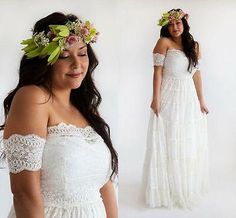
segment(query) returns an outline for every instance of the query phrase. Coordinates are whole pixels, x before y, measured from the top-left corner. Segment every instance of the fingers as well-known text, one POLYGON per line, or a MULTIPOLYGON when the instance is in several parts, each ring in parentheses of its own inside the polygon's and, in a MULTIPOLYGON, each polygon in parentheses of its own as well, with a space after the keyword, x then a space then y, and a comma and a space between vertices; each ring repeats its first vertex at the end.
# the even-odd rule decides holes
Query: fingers
POLYGON ((209 112, 208 108, 206 107, 204 107, 204 110, 207 115, 209 112))
POLYGON ((202 107, 201 110, 202 113, 204 113, 208 114, 209 112, 208 108, 204 107, 202 107))
POLYGON ((151 107, 151 108, 156 115, 157 117, 159 114, 159 110, 156 108, 151 107))
POLYGON ((157 108, 156 113, 157 117, 158 117, 160 113, 160 109, 157 108))
POLYGON ((159 114, 159 113, 157 109, 153 112, 156 114, 157 118, 159 114))

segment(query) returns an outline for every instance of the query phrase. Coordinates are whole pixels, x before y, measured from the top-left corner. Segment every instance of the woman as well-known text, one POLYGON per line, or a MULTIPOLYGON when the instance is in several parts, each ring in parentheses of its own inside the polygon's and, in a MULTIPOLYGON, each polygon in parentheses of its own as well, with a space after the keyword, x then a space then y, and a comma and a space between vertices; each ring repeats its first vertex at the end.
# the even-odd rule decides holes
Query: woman
POLYGON ((101 101, 101 97, 93 82, 92 74, 98 63, 90 44, 96 41, 97 31, 89 21, 83 22, 73 15, 65 15, 61 13, 53 13, 37 22, 34 27, 32 38, 23 41, 25 54, 21 61, 18 86, 7 96, 4 102, 6 120, 2 128, 4 132, 4 152, 8 162, 10 172, 11 188, 14 198, 14 205, 8 217, 31 218, 49 217, 100 218, 106 217, 117 218, 117 207, 114 189, 111 180, 117 174, 118 164, 117 155, 112 145, 110 137, 109 127, 99 114, 98 107, 101 101))
POLYGON ((198 43, 194 41, 193 37, 189 32, 189 26, 187 21, 188 15, 180 9, 172 9, 171 11, 164 13, 162 19, 158 22, 161 27, 161 36, 156 45, 153 52, 154 64, 153 91, 153 97, 151 105, 152 110, 149 124, 145 162, 144 169, 145 194, 146 202, 150 207, 170 207, 175 206, 183 208, 191 208, 198 200, 201 195, 207 191, 207 129, 206 116, 208 110, 203 97, 202 86, 199 64, 199 60, 201 56, 198 43))

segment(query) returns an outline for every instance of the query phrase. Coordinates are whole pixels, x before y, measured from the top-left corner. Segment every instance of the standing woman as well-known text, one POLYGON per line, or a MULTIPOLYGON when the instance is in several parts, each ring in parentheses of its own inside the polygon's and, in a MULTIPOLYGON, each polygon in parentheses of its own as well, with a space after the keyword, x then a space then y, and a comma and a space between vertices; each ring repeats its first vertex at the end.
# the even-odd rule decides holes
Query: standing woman
POLYGON ((117 174, 118 164, 117 155, 112 145, 109 128, 98 112, 98 107, 101 101, 101 97, 92 79, 92 73, 99 63, 89 43, 95 42, 98 34, 96 30, 89 21, 83 22, 73 15, 67 15, 60 13, 53 13, 35 23, 32 38, 23 41, 25 54, 21 61, 19 73, 19 82, 16 88, 6 97, 4 104, 6 120, 1 127, 4 131, 4 153, 8 161, 14 204, 8 218, 15 218, 61 218, 117 218, 117 207, 114 189, 111 180, 117 174))
POLYGON ((158 24, 162 26, 159 40, 158 40, 153 52, 154 67, 153 88, 153 97, 151 105, 152 110, 149 124, 146 155, 145 159, 144 170, 145 200, 150 207, 170 207, 174 206, 184 208, 192 208, 198 201, 202 194, 206 193, 208 180, 208 161, 207 128, 206 115, 208 111, 202 92, 202 86, 199 63, 201 57, 199 45, 193 38, 189 31, 190 28, 187 21, 188 15, 180 9, 173 9, 163 15, 158 24))

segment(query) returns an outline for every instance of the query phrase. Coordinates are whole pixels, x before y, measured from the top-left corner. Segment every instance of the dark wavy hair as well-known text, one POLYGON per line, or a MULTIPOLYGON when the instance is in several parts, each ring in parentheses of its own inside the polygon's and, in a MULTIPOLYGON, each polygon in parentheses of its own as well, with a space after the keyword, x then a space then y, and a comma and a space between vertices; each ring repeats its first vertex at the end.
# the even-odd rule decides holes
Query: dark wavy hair
MULTIPOLYGON (((109 149, 111 156, 111 163, 112 171, 110 179, 118 174, 118 156, 112 144, 110 136, 110 129, 108 125, 100 115, 98 111, 98 107, 102 100, 101 96, 94 83, 92 76, 93 72, 98 65, 98 61, 90 45, 88 43, 87 48, 89 63, 88 70, 86 75, 79 88, 71 90, 70 99, 71 103, 80 111, 94 129, 103 139, 105 143, 109 149)), ((51 72, 52 66, 47 64, 47 58, 40 58, 36 57, 31 59, 29 59, 24 55, 21 60, 19 72, 19 81, 15 89, 11 91, 5 99, 3 105, 4 103, 5 120, 4 124, 0 126, 0 130, 3 130, 5 126, 7 117, 11 106, 12 101, 16 93, 21 87, 29 85, 34 85, 44 87, 50 94, 49 98, 53 97, 51 76, 51 72)), ((66 15, 59 12, 55 12, 43 18, 36 23, 33 30, 33 33, 44 31, 47 33, 49 30, 49 25, 56 24, 64 25, 69 21, 74 21, 79 18, 73 14, 66 15)))
MULTIPOLYGON (((190 33, 190 26, 184 16, 181 20, 182 20, 183 26, 183 32, 181 36, 182 40, 183 51, 188 59, 189 63, 188 67, 188 71, 192 72, 191 71, 192 66, 196 67, 197 63, 198 65, 198 60, 196 50, 196 45, 198 49, 199 44, 195 41, 194 40, 193 36, 190 33)), ((160 31, 160 36, 163 37, 171 38, 171 36, 168 29, 169 24, 164 26, 163 26, 160 31)), ((175 11, 179 11, 182 9, 173 9, 167 12, 175 11)))

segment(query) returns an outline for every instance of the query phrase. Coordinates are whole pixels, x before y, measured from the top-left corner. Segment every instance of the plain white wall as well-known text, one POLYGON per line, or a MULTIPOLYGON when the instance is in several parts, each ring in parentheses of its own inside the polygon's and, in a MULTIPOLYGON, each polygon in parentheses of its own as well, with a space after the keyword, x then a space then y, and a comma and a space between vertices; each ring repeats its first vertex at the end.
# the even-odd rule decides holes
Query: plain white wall
MULTIPOLYGON (((99 66, 95 73, 95 79, 103 98, 101 109, 102 114, 111 127, 113 141, 119 152, 120 172, 119 195, 120 218, 152 218, 156 217, 197 218, 232 218, 236 216, 236 209, 233 204, 233 200, 236 200, 236 178, 234 169, 236 165, 234 156, 236 150, 235 146, 236 120, 235 116, 236 108, 236 91, 235 84, 236 80, 235 57, 236 44, 235 37, 236 1, 218 1, 193 1, 183 0, 179 1, 169 0, 164 1, 156 0, 78 0, 61 2, 53 0, 49 1, 15 0, 10 1, 0 0, 0 24, 1 28, 0 41, 0 102, 2 102, 8 91, 16 86, 19 61, 22 55, 20 41, 30 36, 30 29, 37 20, 55 11, 70 12, 93 21, 100 33, 98 43, 93 46, 100 62, 99 66), (203 57, 202 66, 202 73, 205 97, 210 110, 209 119, 210 172, 211 178, 210 193, 201 206, 193 211, 184 211, 174 210, 170 211, 158 209, 152 210, 144 208, 139 198, 144 154, 146 143, 146 136, 152 88, 152 50, 159 35, 160 28, 155 25, 163 12, 176 7, 181 8, 190 14, 189 22, 193 36, 201 45, 203 57)), ((11 203, 8 174, 7 170, 0 170, 0 218, 5 218, 11 203)))

